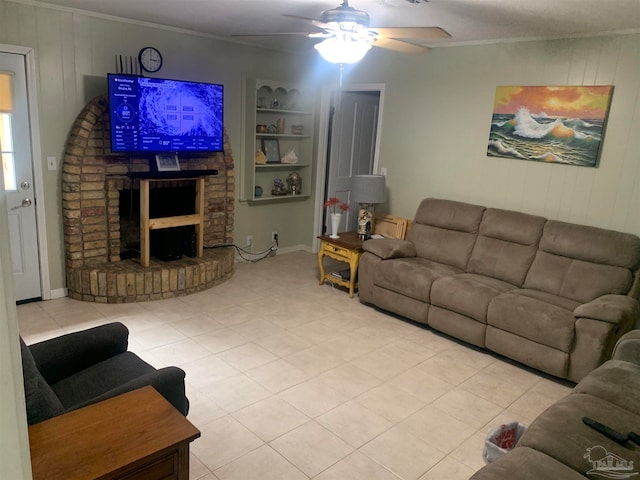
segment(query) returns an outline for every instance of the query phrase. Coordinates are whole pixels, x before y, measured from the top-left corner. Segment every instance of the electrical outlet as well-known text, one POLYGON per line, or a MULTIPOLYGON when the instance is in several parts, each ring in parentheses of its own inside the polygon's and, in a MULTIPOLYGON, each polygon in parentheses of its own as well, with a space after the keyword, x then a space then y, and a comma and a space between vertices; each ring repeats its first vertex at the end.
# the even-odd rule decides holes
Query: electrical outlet
POLYGON ((386 176, 387 174, 387 168, 381 168, 381 172, 380 170, 381 175, 386 176))
POLYGON ((278 241, 279 239, 278 232, 276 231, 272 231, 271 238, 272 241, 278 241))
POLYGON ((251 246, 253 242, 253 236, 251 235, 247 235, 246 240, 246 246, 251 246))

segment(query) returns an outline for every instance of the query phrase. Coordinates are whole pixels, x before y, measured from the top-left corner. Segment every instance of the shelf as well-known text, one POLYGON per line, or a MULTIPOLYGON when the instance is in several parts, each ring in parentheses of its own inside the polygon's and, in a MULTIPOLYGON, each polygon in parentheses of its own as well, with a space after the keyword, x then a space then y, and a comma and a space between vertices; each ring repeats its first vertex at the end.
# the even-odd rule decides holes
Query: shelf
POLYGON ((309 135, 289 134, 278 134, 260 133, 256 133, 256 137, 261 138, 265 137, 272 138, 276 138, 299 139, 309 139, 313 137, 309 135))
POLYGON ((127 173, 127 176, 132 179, 166 180, 187 179, 195 179, 199 177, 213 175, 218 175, 218 169, 210 169, 208 170, 183 170, 175 171, 153 172, 131 172, 127 173))
POLYGON ((261 108, 256 108, 256 113, 265 113, 286 114, 309 115, 313 115, 313 112, 309 111, 289 110, 283 109, 261 108))
POLYGON ((310 195, 303 194, 299 195, 282 195, 278 196, 274 195, 264 195, 260 197, 246 199, 250 202, 263 202, 283 200, 299 200, 306 199, 310 198, 310 195))
POLYGON ((277 169, 302 168, 309 167, 309 164, 304 164, 298 163, 294 164, 278 163, 273 163, 269 164, 256 164, 255 167, 257 169, 277 169))
POLYGON ((197 257, 202 257, 203 253, 204 223, 204 199, 205 179, 203 175, 196 179, 196 189, 195 210, 195 214, 168 217, 150 218, 149 212, 150 202, 150 182, 163 180, 156 178, 152 179, 146 178, 140 180, 140 223, 141 251, 140 262, 143 267, 149 267, 150 263, 150 235, 152 230, 171 228, 182 226, 195 225, 196 241, 196 247, 197 257))
POLYGON ((254 205, 270 202, 283 202, 310 199, 313 195, 314 177, 313 171, 315 142, 315 120, 316 90, 297 84, 292 84, 279 81, 254 78, 243 76, 242 132, 241 154, 243 167, 240 173, 241 177, 239 198, 254 205), (263 142, 268 139, 278 143, 280 160, 293 150, 299 163, 277 163, 255 164, 256 151, 262 150, 263 142), (284 181, 289 172, 297 171, 302 177, 302 195, 273 196, 268 194, 277 178, 284 181), (256 132, 258 126, 283 125, 286 127, 279 133, 256 132), (255 197, 255 186, 261 186, 264 192, 262 197, 255 197), (301 134, 293 134, 294 126, 299 127, 301 134))

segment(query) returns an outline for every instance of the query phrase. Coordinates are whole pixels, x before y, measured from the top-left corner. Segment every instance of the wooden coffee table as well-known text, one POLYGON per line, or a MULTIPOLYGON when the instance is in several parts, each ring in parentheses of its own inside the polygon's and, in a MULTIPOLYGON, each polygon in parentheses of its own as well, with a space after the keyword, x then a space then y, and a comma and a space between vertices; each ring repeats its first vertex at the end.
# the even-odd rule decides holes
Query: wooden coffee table
POLYGON ((363 252, 362 246, 363 242, 359 237, 357 232, 345 232, 339 234, 339 238, 334 239, 327 235, 319 236, 321 243, 318 253, 318 262, 320 273, 320 286, 328 279, 335 284, 343 286, 349 289, 349 294, 352 299, 354 292, 357 287, 357 273, 359 261, 363 252), (326 256, 348 264, 350 271, 350 279, 346 280, 338 278, 326 273, 323 264, 323 258, 326 256))

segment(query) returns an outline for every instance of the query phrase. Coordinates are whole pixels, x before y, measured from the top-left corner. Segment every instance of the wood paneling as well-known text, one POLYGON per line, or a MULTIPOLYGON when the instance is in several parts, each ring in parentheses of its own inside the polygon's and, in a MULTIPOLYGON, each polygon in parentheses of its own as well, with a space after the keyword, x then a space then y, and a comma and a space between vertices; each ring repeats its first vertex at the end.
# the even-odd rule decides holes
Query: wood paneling
POLYGON ((388 168, 387 183, 390 194, 390 211, 412 219, 420 199, 432 196, 483 204, 487 206, 520 210, 549 218, 640 234, 640 123, 640 34, 617 36, 474 46, 437 49, 418 60, 398 57, 380 57, 374 68, 361 72, 372 82, 387 82, 385 115, 379 167, 388 168), (614 85, 613 98, 598 169, 486 157, 486 151, 495 87, 499 85, 587 85, 592 84, 614 85))
MULTIPOLYGON (((91 99, 107 92, 107 73, 115 71, 115 55, 130 55, 136 57, 140 48, 149 45, 157 46, 164 54, 165 64, 158 76, 225 84, 225 124, 234 152, 240 153, 240 122, 241 76, 246 73, 265 75, 272 78, 295 82, 306 69, 303 61, 292 62, 290 55, 217 40, 205 35, 104 16, 88 14, 74 9, 50 7, 40 2, 0 0, 0 43, 32 47, 35 51, 40 122, 46 217, 51 288, 57 289, 65 286, 60 187, 60 171, 48 171, 45 161, 46 156, 62 157, 67 136, 76 116, 91 99)), ((286 207, 260 209, 258 216, 248 207, 238 202, 236 219, 245 219, 236 235, 241 239, 251 232, 257 240, 263 235, 266 240, 272 230, 279 230, 281 237, 281 246, 311 243, 312 234, 313 200, 286 207)), ((316 185, 312 178, 304 178, 311 185, 316 185)))

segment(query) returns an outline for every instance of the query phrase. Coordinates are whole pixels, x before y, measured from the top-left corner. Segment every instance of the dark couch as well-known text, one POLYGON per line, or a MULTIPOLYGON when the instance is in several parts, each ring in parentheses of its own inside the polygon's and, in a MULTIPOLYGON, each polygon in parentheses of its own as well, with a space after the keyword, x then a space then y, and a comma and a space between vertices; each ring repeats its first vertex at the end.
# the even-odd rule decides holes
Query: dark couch
POLYGON ((83 331, 72 333, 28 346, 20 338, 28 424, 31 425, 75 409, 86 406, 150 384, 186 417, 189 404, 185 394, 184 371, 176 367, 155 368, 128 350, 128 330, 122 323, 111 323, 83 331))

